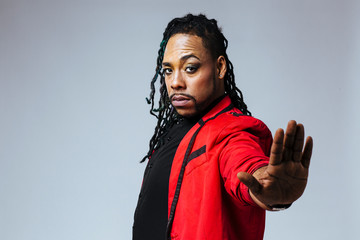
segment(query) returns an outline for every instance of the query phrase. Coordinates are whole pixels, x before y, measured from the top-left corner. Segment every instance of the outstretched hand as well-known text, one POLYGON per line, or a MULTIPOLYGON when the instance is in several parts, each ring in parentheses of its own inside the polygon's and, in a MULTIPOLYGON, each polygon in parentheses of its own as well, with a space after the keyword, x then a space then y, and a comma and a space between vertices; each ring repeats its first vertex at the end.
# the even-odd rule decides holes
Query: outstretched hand
POLYGON ((307 184, 308 172, 312 150, 313 142, 311 137, 307 137, 303 151, 304 139, 304 128, 302 124, 298 124, 293 120, 288 123, 285 135, 283 129, 278 129, 275 134, 273 143, 271 149, 270 157, 268 166, 258 169, 253 175, 243 172, 238 172, 237 177, 250 189, 250 194, 256 203, 265 209, 270 209, 269 206, 290 204, 299 198, 303 193, 307 184))

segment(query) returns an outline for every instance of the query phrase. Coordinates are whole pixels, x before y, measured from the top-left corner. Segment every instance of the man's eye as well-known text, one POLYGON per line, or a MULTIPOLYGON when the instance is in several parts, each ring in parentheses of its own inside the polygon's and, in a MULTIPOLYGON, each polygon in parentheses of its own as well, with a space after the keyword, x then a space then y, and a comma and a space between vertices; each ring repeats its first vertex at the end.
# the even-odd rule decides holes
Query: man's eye
POLYGON ((165 68, 163 71, 165 75, 168 75, 172 73, 172 70, 169 68, 165 68))
POLYGON ((196 71, 198 68, 194 66, 189 66, 187 67, 186 67, 185 71, 189 73, 193 73, 196 72, 196 71))

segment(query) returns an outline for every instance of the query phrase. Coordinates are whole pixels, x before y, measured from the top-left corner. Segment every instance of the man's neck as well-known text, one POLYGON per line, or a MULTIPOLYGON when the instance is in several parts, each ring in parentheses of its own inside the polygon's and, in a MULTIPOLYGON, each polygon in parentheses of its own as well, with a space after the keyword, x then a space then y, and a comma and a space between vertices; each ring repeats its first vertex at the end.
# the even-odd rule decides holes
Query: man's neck
POLYGON ((200 113, 195 116, 189 117, 183 117, 183 118, 188 120, 189 121, 197 123, 195 122, 197 122, 219 103, 223 100, 226 95, 227 94, 224 94, 216 99, 204 110, 200 113))

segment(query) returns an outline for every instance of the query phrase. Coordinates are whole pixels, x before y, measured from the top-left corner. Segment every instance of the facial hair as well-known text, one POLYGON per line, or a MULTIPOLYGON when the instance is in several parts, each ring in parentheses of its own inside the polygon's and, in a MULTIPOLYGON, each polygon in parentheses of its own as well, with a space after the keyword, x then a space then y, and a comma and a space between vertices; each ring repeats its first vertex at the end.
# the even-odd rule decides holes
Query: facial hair
MULTIPOLYGON (((213 100, 212 96, 215 96, 216 90, 216 78, 215 71, 214 71, 212 79, 212 89, 213 87, 211 94, 208 95, 207 99, 201 102, 197 101, 195 97, 189 94, 183 93, 175 93, 171 94, 169 98, 171 103, 173 96, 176 95, 181 95, 186 97, 190 99, 194 102, 195 113, 190 115, 186 116, 186 118, 193 118, 204 115, 206 113, 203 111, 207 110, 207 107, 211 105, 212 102, 216 100, 216 98, 214 99, 213 100)), ((175 106, 174 109, 176 110, 175 106)))

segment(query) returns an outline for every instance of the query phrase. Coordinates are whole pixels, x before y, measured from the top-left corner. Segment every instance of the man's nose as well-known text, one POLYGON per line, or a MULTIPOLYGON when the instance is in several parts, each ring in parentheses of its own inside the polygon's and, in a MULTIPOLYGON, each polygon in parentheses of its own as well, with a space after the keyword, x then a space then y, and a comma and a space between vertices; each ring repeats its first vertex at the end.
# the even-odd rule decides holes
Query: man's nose
POLYGON ((173 75, 173 77, 171 83, 171 88, 174 89, 184 89, 186 85, 185 84, 183 73, 180 72, 182 71, 175 71, 173 75))

